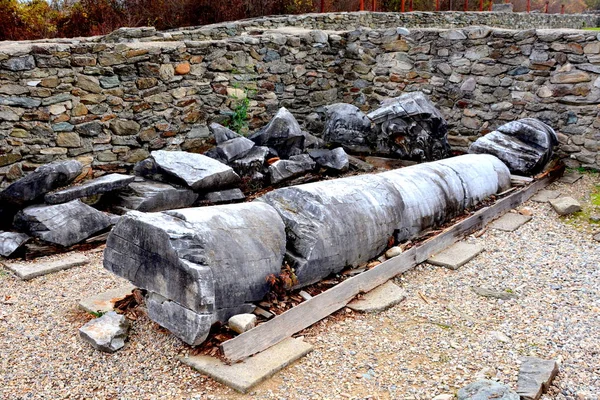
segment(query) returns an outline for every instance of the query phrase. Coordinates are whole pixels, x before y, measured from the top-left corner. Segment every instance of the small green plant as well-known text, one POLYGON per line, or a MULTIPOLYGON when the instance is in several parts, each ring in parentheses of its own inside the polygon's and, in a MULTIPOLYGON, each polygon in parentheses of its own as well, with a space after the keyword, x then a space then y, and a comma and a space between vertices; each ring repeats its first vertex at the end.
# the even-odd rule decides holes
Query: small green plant
POLYGON ((250 101, 247 95, 247 90, 246 95, 242 99, 238 99, 237 104, 233 109, 233 113, 230 120, 230 128, 237 133, 245 136, 247 134, 248 126, 248 118, 249 120, 248 111, 250 101))
POLYGON ((104 315, 107 312, 104 312, 99 310, 97 311, 90 311, 89 313, 95 317, 96 318, 98 318, 104 315))

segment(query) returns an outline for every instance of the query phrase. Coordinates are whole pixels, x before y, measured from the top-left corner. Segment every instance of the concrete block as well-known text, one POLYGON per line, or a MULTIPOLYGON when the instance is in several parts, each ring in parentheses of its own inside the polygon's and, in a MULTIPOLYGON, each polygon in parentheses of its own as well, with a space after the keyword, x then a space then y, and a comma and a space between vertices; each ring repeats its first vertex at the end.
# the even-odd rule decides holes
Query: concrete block
POLYGON ((59 271, 69 269, 75 267, 84 265, 89 263, 88 258, 81 254, 75 254, 73 253, 61 259, 48 261, 43 260, 31 262, 8 262, 4 263, 5 267, 15 273, 21 280, 27 280, 59 271))
POLYGON ((348 304, 348 307, 353 310, 359 312, 380 312, 392 307, 401 302, 406 298, 405 293, 402 289, 392 282, 390 280, 365 294, 359 299, 354 300, 348 304))
POLYGON ((559 182, 563 183, 572 184, 582 178, 582 175, 576 172, 569 172, 569 173, 562 175, 564 176, 559 179, 559 182))
POLYGON ((216 358, 208 356, 195 356, 181 357, 180 361, 190 366, 203 374, 207 375, 216 381, 221 383, 241 393, 245 393, 251 388, 269 378, 290 364, 309 353, 313 350, 313 346, 297 338, 288 338, 276 345, 252 357, 248 358, 242 362, 229 365, 216 358))
POLYGON ((548 190, 540 190, 533 198, 532 196, 532 201, 540 203, 546 203, 553 199, 557 198, 562 194, 558 191, 548 190))
POLYGON ((511 213, 507 213, 495 221, 491 224, 491 228, 508 232, 512 232, 514 231, 532 219, 532 217, 519 214, 511 213))
POLYGON ((459 268, 474 258, 485 249, 479 244, 472 244, 464 242, 458 242, 439 253, 427 259, 427 262, 431 264, 446 267, 455 270, 459 268))
POLYGON ((105 313, 113 310, 115 302, 131 294, 136 287, 130 284, 127 284, 118 288, 112 289, 94 296, 82 299, 79 303, 79 308, 89 313, 105 313))

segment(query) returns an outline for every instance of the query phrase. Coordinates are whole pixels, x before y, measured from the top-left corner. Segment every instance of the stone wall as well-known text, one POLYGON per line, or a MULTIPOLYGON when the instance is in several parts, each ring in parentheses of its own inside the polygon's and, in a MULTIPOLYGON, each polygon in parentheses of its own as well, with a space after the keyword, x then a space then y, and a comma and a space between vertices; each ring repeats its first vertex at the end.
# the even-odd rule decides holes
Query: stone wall
MULTIPOLYGON (((540 118, 558 130, 561 143, 560 153, 570 165, 600 168, 598 105, 600 101, 600 42, 594 32, 567 30, 510 30, 474 27, 448 30, 424 28, 407 30, 394 28, 362 29, 339 32, 285 28, 243 34, 220 40, 166 40, 151 29, 120 30, 135 38, 125 43, 112 43, 108 37, 44 42, 0 42, 0 186, 5 185, 40 164, 63 158, 76 158, 90 166, 89 174, 126 169, 156 149, 179 149, 201 152, 212 146, 206 123, 227 120, 242 98, 249 95, 250 129, 263 126, 281 105, 287 107, 310 130, 319 130, 318 107, 340 101, 353 103, 366 110, 373 109, 380 100, 408 91, 423 90, 436 103, 450 123, 450 142, 457 151, 465 150, 472 140, 507 121, 528 116, 540 118)), ((317 18, 355 18, 366 13, 324 15, 317 18)))

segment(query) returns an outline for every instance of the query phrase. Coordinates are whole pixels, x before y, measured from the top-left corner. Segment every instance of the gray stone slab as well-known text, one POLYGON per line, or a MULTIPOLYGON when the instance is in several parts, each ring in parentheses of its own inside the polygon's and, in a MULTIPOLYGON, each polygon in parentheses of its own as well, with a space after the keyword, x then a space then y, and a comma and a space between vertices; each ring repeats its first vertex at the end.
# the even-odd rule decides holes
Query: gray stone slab
POLYGON ((479 244, 472 244, 464 242, 458 242, 443 251, 427 259, 427 262, 431 264, 446 267, 455 270, 459 268, 474 258, 485 249, 479 244))
POLYGON ((79 308, 89 313, 105 313, 113 310, 115 302, 122 299, 128 295, 130 295, 135 287, 134 285, 128 284, 121 287, 109 290, 94 296, 82 299, 79 303, 79 308))
POLYGON ((94 179, 77 186, 73 186, 62 190, 51 193, 45 194, 45 201, 50 204, 55 204, 64 203, 76 199, 104 193, 124 188, 135 179, 135 177, 122 174, 114 173, 94 179))
POLYGON ((546 360, 533 357, 524 357, 520 367, 516 391, 522 400, 538 400, 542 394, 548 391, 549 387, 559 371, 558 364, 553 360, 546 360))
POLYGON ((401 302, 406 298, 404 290, 403 290, 391 281, 387 281, 387 282, 366 293, 359 299, 354 300, 347 305, 351 309, 358 312, 380 312, 392 307, 401 302))
POLYGON ((542 203, 546 203, 553 199, 557 198, 562 194, 558 191, 550 190, 540 190, 531 200, 535 202, 542 203))
POLYGON ((532 217, 514 213, 507 213, 495 221, 491 224, 491 228, 508 232, 512 232, 514 231, 532 219, 532 217))
POLYGON ((31 238, 27 235, 22 233, 14 232, 4 232, 0 231, 0 256, 8 257, 9 256, 28 240, 31 238))
POLYGON ((216 358, 208 356, 195 356, 181 357, 180 361, 186 364, 217 381, 241 393, 245 393, 251 388, 269 378, 284 368, 313 350, 313 346, 297 338, 288 338, 276 345, 262 352, 239 363, 228 365, 216 358))
POLYGON ((549 201, 550 204, 558 214, 562 216, 571 214, 582 210, 581 204, 575 199, 571 197, 561 197, 559 198, 553 199, 549 201))
POLYGON ((559 182, 563 183, 572 184, 582 178, 582 175, 576 172, 569 172, 569 173, 562 175, 564 176, 559 179, 559 182))
POLYGON ((60 259, 48 261, 24 262, 10 262, 4 263, 4 266, 16 274, 21 280, 26 280, 75 267, 84 265, 90 263, 87 257, 81 254, 70 254, 67 256, 60 259))

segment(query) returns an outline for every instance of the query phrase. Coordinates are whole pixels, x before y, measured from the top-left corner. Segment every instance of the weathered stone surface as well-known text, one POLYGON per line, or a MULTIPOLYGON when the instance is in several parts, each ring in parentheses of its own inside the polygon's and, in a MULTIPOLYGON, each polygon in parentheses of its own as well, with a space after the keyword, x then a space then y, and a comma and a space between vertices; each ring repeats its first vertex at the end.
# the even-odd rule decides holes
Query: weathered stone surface
POLYGON ((580 179, 581 179, 583 175, 577 172, 570 172, 561 177, 559 181, 563 183, 572 184, 576 182, 580 179))
POLYGON ((240 137, 234 138, 218 144, 216 148, 216 152, 220 159, 222 159, 228 163, 239 158, 241 158, 248 154, 254 146, 254 142, 244 137, 240 137))
POLYGON ((477 154, 491 154, 502 160, 513 173, 521 175, 531 175, 541 172, 552 157, 553 149, 558 143, 556 134, 552 128, 537 119, 527 118, 516 121, 513 121, 501 126, 496 130, 479 139, 470 146, 469 152, 477 154))
POLYGON ((9 256, 28 240, 31 238, 27 235, 22 233, 14 232, 0 232, 0 256, 8 257, 9 256))
POLYGON ((24 231, 28 232, 32 235, 48 242, 58 244, 67 247, 75 244, 91 236, 95 233, 107 228, 111 225, 109 217, 103 213, 89 206, 84 204, 79 200, 74 200, 67 203, 55 205, 38 205, 30 206, 20 211, 15 217, 15 226, 24 231))
POLYGON ((245 199, 245 196, 241 190, 237 188, 232 189, 207 193, 202 196, 201 200, 209 202, 213 204, 218 204, 241 200, 245 199))
POLYGON ((272 184, 276 184, 294 177, 300 176, 314 169, 316 164, 309 155, 305 154, 293 156, 288 160, 279 160, 269 166, 269 171, 271 182, 272 184))
POLYGON ((396 234, 398 241, 408 240, 425 230, 441 224, 448 219, 460 214, 464 209, 472 207, 493 194, 507 190, 510 186, 510 173, 507 167, 497 158, 489 155, 465 155, 444 160, 424 164, 420 164, 395 170, 384 172, 378 175, 387 178, 397 189, 401 194, 404 206, 401 222, 398 226, 396 234))
POLYGON ((554 209, 558 214, 562 216, 571 214, 582 210, 580 202, 575 199, 571 197, 560 197, 548 201, 554 209))
POLYGON ((260 146, 267 146, 276 150, 279 156, 284 159, 302 153, 305 147, 305 137, 297 121, 294 117, 286 108, 282 107, 266 126, 248 138, 260 146))
POLYGON ((13 204, 19 205, 23 205, 36 199, 48 192, 71 182, 82 172, 83 166, 81 163, 75 160, 69 160, 65 161, 58 161, 38 167, 35 171, 11 184, 10 186, 0 193, 0 200, 13 204))
POLYGON ((213 123, 208 126, 210 131, 213 135, 217 144, 218 145, 232 139, 238 138, 242 136, 231 130, 217 123, 213 123))
POLYGON ((238 314, 231 317, 228 321, 228 325, 230 329, 239 334, 243 333, 255 327, 257 320, 256 315, 252 314, 238 314))
POLYGON ((381 107, 370 113, 366 116, 374 123, 377 134, 377 151, 386 154, 393 154, 400 158, 420 162, 438 160, 448 156, 450 149, 447 139, 447 123, 441 114, 421 91, 403 94, 399 97, 382 102, 381 107))
POLYGON ((115 312, 111 311, 98 318, 92 320, 79 329, 79 333, 81 338, 93 346, 97 350, 109 353, 113 353, 124 347, 130 327, 130 324, 126 317, 115 312))
POLYGON ((80 185, 71 187, 51 193, 46 194, 44 198, 47 203, 54 204, 64 203, 76 199, 100 194, 124 188, 136 178, 133 176, 118 174, 109 174, 86 182, 80 185))
POLYGON ((309 150, 308 153, 310 157, 314 159, 319 166, 322 167, 342 172, 346 171, 349 167, 349 163, 348 156, 342 147, 337 148, 332 150, 324 149, 317 149, 309 150))
POLYGON ((542 394, 547 392, 553 380, 559 372, 558 363, 553 360, 545 360, 534 357, 524 357, 520 366, 516 391, 522 400, 539 400, 542 394))
POLYGON ((234 172, 232 168, 218 161, 206 156, 198 154, 178 151, 167 151, 162 150, 152 152, 151 156, 161 169, 185 182, 188 186, 195 190, 217 190, 221 188, 225 188, 239 183, 240 177, 234 172))
POLYGON ((385 247, 390 236, 394 236, 401 241, 412 238, 424 230, 440 224, 491 195, 510 187, 510 172, 495 156, 467 155, 433 163, 423 164, 370 176, 357 176, 278 189, 268 193, 259 199, 272 205, 282 217, 287 229, 287 258, 295 269, 300 286, 312 283, 349 265, 356 266, 380 254, 385 247), (360 236, 349 232, 363 232, 360 236))
POLYGON ((121 191, 117 196, 115 204, 127 210, 135 210, 143 212, 155 212, 173 209, 191 207, 198 198, 198 194, 187 188, 176 186, 171 184, 148 181, 133 182, 128 185, 127 189, 121 191))
POLYGON ((457 394, 457 400, 488 400, 492 399, 497 400, 520 400, 519 395, 508 387, 495 381, 487 380, 481 380, 470 384, 460 389, 457 394))
POLYGON ((112 132, 116 135, 126 136, 138 134, 140 130, 140 126, 136 121, 116 119, 110 123, 110 128, 112 132))
POLYGON ((204 340, 212 323, 219 321, 225 322, 234 314, 248 312, 249 302, 261 299, 269 289, 266 276, 280 272, 285 248, 285 237, 284 226, 276 211, 266 204, 256 202, 231 205, 184 209, 157 213, 141 213, 133 211, 122 217, 109 235, 104 260, 105 268, 129 280, 138 287, 151 292, 148 304, 149 316, 188 343, 195 345, 204 340), (228 247, 227 243, 236 243, 228 247))
POLYGON ((326 121, 323 133, 323 138, 325 142, 333 145, 339 145, 351 151, 360 152, 368 152, 372 150, 376 147, 376 135, 371 126, 371 122, 363 112, 354 105, 342 103, 337 103, 326 107, 326 121))
POLYGON ((387 281, 387 282, 368 292, 363 295, 358 299, 352 301, 346 306, 354 311, 361 312, 381 312, 398 304, 403 301, 406 297, 404 290, 403 290, 391 281, 387 281))
POLYGON ((256 173, 262 171, 265 164, 266 158, 270 151, 268 147, 262 146, 255 146, 243 157, 239 159, 233 161, 232 166, 236 172, 241 175, 247 176, 251 176, 256 173))

